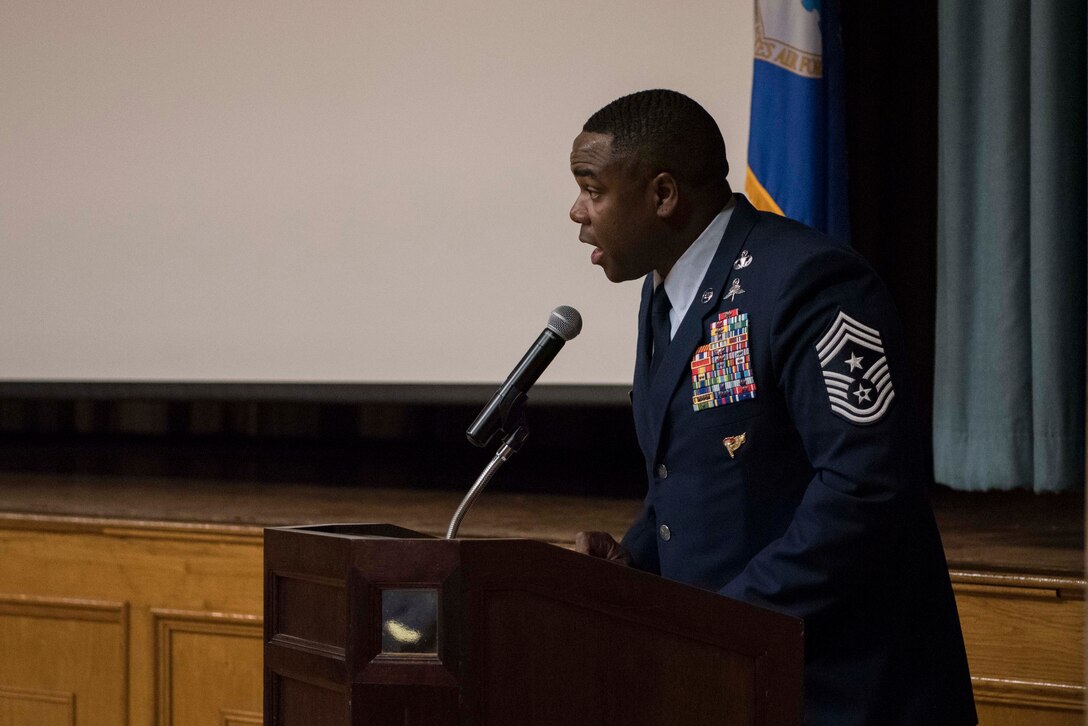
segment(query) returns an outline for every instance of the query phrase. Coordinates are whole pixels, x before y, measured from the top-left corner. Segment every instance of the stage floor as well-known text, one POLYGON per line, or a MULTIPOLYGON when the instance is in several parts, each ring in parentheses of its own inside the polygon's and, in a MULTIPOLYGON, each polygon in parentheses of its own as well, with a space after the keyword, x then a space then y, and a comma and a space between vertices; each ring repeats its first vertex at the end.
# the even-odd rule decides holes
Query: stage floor
MULTIPOLYGON (((443 535, 463 492, 417 488, 383 488, 228 481, 210 479, 44 473, 0 472, 0 513, 218 524, 252 527, 329 522, 388 522, 433 535, 443 535)), ((1024 492, 967 493, 938 488, 932 491, 932 500, 951 569, 1084 578, 1084 502, 1082 494, 1036 495, 1024 492)), ((620 536, 639 508, 637 499, 504 492, 498 477, 464 521, 460 535, 476 537, 522 537, 569 545, 577 531, 598 528, 620 536)))

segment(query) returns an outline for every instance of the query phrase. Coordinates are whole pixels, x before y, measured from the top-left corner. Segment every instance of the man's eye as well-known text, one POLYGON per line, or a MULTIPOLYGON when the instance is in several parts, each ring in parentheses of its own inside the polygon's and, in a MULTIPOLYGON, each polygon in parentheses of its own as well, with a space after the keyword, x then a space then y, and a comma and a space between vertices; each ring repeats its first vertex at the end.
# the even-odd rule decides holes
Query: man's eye
POLYGON ((600 192, 598 190, 590 188, 584 189, 591 199, 596 199, 600 196, 600 192))

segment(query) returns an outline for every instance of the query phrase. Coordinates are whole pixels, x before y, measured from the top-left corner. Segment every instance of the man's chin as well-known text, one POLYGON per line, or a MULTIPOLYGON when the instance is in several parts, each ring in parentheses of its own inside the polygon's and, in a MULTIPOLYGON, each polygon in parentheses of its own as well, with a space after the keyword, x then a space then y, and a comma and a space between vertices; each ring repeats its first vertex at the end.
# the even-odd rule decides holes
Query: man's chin
POLYGON ((634 274, 626 270, 620 270, 613 267, 602 266, 602 268, 606 277, 610 282, 617 283, 628 281, 642 277, 642 275, 634 274))

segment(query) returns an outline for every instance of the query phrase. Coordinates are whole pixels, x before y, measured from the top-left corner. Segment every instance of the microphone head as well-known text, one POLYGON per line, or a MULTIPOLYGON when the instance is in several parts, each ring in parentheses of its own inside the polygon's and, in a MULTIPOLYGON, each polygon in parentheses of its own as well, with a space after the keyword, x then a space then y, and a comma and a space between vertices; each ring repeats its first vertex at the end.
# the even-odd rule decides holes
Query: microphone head
POLYGON ((548 323, 546 327, 554 332, 565 341, 571 340, 580 333, 582 326, 582 319, 578 311, 572 307, 563 305, 554 309, 550 314, 548 323))

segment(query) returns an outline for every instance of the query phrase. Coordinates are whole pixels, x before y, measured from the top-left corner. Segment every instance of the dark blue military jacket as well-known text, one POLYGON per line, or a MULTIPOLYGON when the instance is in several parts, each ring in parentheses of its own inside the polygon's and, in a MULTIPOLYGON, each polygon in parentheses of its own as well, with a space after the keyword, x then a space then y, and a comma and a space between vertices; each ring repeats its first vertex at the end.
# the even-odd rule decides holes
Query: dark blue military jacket
POLYGON ((806 636, 806 724, 831 726, 975 724, 976 720, 962 637, 940 538, 925 494, 925 459, 897 317, 885 287, 856 251, 793 221, 759 212, 738 194, 737 205, 704 281, 651 381, 650 277, 643 290, 632 402, 638 438, 646 459, 649 487, 643 512, 623 540, 638 568, 804 618, 806 636))

